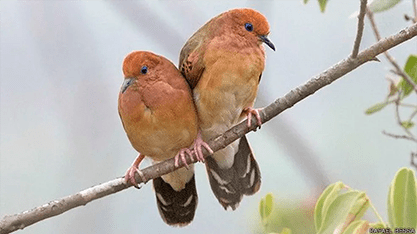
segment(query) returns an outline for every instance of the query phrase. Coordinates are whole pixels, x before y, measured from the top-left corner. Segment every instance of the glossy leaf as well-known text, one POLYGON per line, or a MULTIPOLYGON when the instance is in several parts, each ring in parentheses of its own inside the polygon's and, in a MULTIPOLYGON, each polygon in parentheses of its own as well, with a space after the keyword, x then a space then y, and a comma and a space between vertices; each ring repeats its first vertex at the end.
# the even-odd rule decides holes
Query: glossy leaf
POLYGON ((350 211, 350 215, 351 214, 355 216, 355 220, 362 218, 367 209, 370 207, 370 204, 368 196, 363 192, 361 192, 356 202, 353 206, 350 211))
POLYGON ((394 95, 398 92, 398 88, 394 81, 390 79, 389 82, 390 82, 389 89, 389 95, 388 93, 387 97, 390 97, 394 95))
POLYGON ((327 210, 327 213, 323 217, 323 222, 317 234, 324 234, 333 233, 336 228, 340 227, 340 224, 343 224, 348 216, 351 209, 357 201, 360 196, 361 196, 361 192, 357 191, 349 191, 339 195, 331 204, 327 210))
POLYGON ((386 225, 383 223, 377 222, 379 223, 373 223, 369 224, 370 226, 371 227, 375 229, 386 228, 386 225))
POLYGON ((395 224, 394 213, 394 209, 393 211, 394 206, 391 195, 392 193, 392 182, 389 188, 388 195, 387 209, 388 217, 388 221, 391 227, 395 224))
POLYGON ((338 234, 344 233, 345 230, 353 223, 361 219, 364 214, 369 207, 370 205, 369 199, 365 193, 364 192, 354 191, 359 193, 354 204, 352 204, 346 217, 342 221, 335 229, 333 233, 340 233, 338 234))
POLYGON ((287 228, 283 228, 283 229, 280 234, 292 234, 292 233, 291 229, 287 228))
POLYGON ((264 198, 262 198, 259 204, 259 211, 261 218, 262 222, 266 222, 269 217, 271 214, 273 207, 274 204, 273 197, 272 193, 268 193, 264 198))
POLYGON ((404 128, 409 129, 413 127, 414 125, 415 124, 411 121, 404 121, 402 122, 401 123, 401 124, 404 128))
POLYGON ((328 0, 318 0, 320 7, 321 12, 324 12, 326 7, 327 1, 328 0))
POLYGON ((264 211, 265 213, 265 217, 266 219, 269 218, 270 215, 272 211, 273 207, 273 197, 272 193, 268 193, 265 198, 265 204, 264 202, 265 207, 264 211))
POLYGON ((413 170, 406 168, 401 168, 396 174, 392 182, 389 190, 388 201, 388 212, 389 220, 391 228, 417 228, 417 188, 415 175, 413 170))
POLYGON ((373 106, 369 108, 365 111, 365 114, 369 115, 379 111, 383 109, 384 107, 388 105, 388 103, 386 102, 384 103, 380 103, 376 104, 373 106))
POLYGON ((341 189, 345 187, 346 186, 340 181, 335 183, 328 186, 323 192, 320 196, 316 203, 314 214, 314 219, 316 231, 320 230, 321 229, 324 218, 323 216, 327 213, 327 210, 329 205, 334 199, 338 194, 341 189))
MULTIPOLYGON (((417 55, 410 55, 409 58, 408 58, 404 68, 404 72, 417 84, 417 55)), ((403 97, 407 96, 413 91, 413 87, 407 81, 403 79, 401 79, 398 85, 398 87, 403 93, 403 97)))
POLYGON ((264 222, 265 218, 265 214, 264 210, 265 206, 264 204, 265 202, 263 197, 260 201, 259 206, 259 211, 261 218, 262 222, 264 222))
POLYGON ((380 12, 388 10, 393 7, 401 1, 402 0, 374 0, 368 4, 368 8, 374 13, 380 12))
POLYGON ((343 233, 344 234, 364 234, 368 233, 369 227, 369 222, 364 220, 359 220, 352 222, 346 229, 343 233))

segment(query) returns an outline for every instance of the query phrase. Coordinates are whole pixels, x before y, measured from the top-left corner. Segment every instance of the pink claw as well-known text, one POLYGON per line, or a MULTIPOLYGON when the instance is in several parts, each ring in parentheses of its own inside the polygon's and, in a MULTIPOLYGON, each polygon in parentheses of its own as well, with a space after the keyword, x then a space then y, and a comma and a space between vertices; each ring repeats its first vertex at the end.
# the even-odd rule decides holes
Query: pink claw
POLYGON ((175 159, 175 167, 179 167, 179 161, 181 160, 184 164, 187 169, 189 169, 189 167, 186 161, 186 155, 188 154, 193 161, 196 160, 204 163, 205 162, 202 150, 203 147, 213 155, 213 151, 207 143, 203 141, 201 134, 199 130, 197 137, 194 142, 193 145, 193 150, 186 148, 181 149, 174 159, 175 159), (195 154, 195 158, 193 158, 193 153, 195 154))
POLYGON ((203 141, 200 130, 194 143, 194 151, 196 156, 196 160, 204 163, 205 161, 202 150, 202 146, 203 147, 211 154, 213 154, 213 151, 207 143, 203 141))
POLYGON ((249 108, 245 108, 244 111, 248 113, 247 116, 247 125, 249 129, 251 127, 251 123, 252 115, 256 115, 255 116, 257 120, 257 124, 261 129, 262 121, 259 112, 260 109, 255 109, 251 107, 247 107, 249 108))
POLYGON ((179 162, 180 158, 181 160, 184 164, 187 169, 189 169, 189 167, 186 161, 186 154, 188 154, 191 158, 192 159, 193 159, 192 155, 192 151, 191 150, 187 148, 182 148, 184 149, 181 149, 175 157, 175 167, 177 167, 179 166, 179 162))
POLYGON ((132 167, 129 167, 125 174, 125 181, 128 182, 129 182, 134 186, 138 188, 138 184, 136 180, 135 179, 135 173, 137 172, 141 178, 142 180, 142 182, 146 182, 147 180, 141 171, 138 169, 139 165, 144 158, 145 156, 140 154, 139 155, 135 160, 131 166, 132 167))

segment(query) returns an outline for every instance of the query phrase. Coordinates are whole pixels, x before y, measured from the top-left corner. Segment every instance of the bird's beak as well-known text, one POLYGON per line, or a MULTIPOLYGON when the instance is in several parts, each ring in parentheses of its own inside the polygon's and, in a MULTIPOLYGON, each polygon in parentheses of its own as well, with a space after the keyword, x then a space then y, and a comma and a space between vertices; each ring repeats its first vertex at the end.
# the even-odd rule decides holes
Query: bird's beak
POLYGON ((134 83, 134 78, 125 78, 121 88, 121 93, 124 93, 130 85, 134 83))
POLYGON ((263 36, 259 36, 260 40, 262 41, 267 45, 273 50, 275 51, 275 47, 273 43, 268 39, 267 35, 261 35, 263 36))

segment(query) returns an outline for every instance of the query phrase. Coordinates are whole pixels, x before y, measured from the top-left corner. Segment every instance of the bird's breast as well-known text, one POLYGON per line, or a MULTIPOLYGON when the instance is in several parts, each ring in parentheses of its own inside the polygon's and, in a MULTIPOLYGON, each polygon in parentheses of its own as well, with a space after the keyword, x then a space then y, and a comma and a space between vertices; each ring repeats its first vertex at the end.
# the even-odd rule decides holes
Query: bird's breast
POLYGON ((159 83, 154 86, 144 90, 140 90, 129 92, 127 91, 119 97, 119 112, 127 135, 133 147, 139 152, 156 160, 160 161, 175 156, 179 149, 187 147, 191 145, 197 134, 197 118, 190 94, 182 90, 174 89, 165 83, 159 83))
POLYGON ((238 51, 236 46, 232 47, 227 47, 220 43, 215 43, 208 47, 204 57, 205 69, 194 91, 194 96, 201 123, 201 127, 206 138, 210 138, 226 130, 242 120, 241 116, 243 109, 253 106, 257 93, 260 76, 264 68, 265 60, 264 53, 261 47, 242 48, 238 51))

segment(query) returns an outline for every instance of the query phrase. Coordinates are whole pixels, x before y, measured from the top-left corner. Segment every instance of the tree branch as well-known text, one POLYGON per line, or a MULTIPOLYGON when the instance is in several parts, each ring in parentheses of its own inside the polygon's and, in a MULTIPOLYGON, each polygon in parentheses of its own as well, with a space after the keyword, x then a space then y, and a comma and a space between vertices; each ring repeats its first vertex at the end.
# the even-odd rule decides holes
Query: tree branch
POLYGON ((417 0, 412 0, 413 9, 414 15, 414 20, 412 22, 416 23, 417 21, 417 0))
POLYGON ((414 161, 415 157, 417 160, 417 153, 411 152, 411 165, 415 167, 417 170, 417 162, 414 161))
MULTIPOLYGON (((408 136, 413 137, 415 136, 403 125, 403 122, 400 116, 399 109, 401 98, 401 92, 399 92, 397 96, 397 99, 394 101, 395 105, 395 113, 397 122, 400 127, 406 132, 408 136)), ((385 134, 388 135, 390 134, 385 134)))
POLYGON ((407 14, 404 15, 405 20, 407 21, 411 20, 412 23, 416 23, 417 21, 417 0, 412 0, 412 4, 414 15, 415 16, 410 16, 407 14))
POLYGON ((381 132, 383 133, 383 134, 396 139, 404 139, 408 140, 413 141, 416 143, 417 143, 417 139, 412 136, 402 135, 398 135, 386 132, 386 131, 381 132))
MULTIPOLYGON (((396 61, 388 52, 384 52, 385 57, 387 58, 389 62, 393 65, 396 70, 396 73, 403 77, 413 88, 416 93, 417 93, 417 85, 401 68, 396 61)), ((374 19, 373 12, 366 8, 366 13, 369 19, 377 41, 381 41, 381 37, 379 31, 377 27, 374 19)))
POLYGON ((358 16, 358 22, 356 38, 355 38, 353 50, 351 56, 351 58, 356 58, 358 54, 361 40, 362 38, 364 26, 364 19, 366 12, 366 10, 367 0, 361 0, 360 11, 359 15, 358 16))
MULTIPOLYGON (((314 77, 304 84, 292 90, 283 97, 277 100, 260 111, 261 118, 263 123, 268 121, 305 98, 331 83, 365 63, 373 60, 378 55, 389 49, 394 47, 416 36, 417 34, 417 23, 403 30, 398 33, 387 38, 381 40, 370 47, 364 50, 355 58, 347 58, 339 62, 320 74, 314 77)), ((75 194, 48 203, 42 206, 20 213, 12 215, 6 215, 0 222, 0 233, 3 234, 12 232, 26 227, 47 218, 58 215, 78 206, 85 205, 90 202, 100 198, 123 190, 131 186, 124 183, 124 178, 119 178, 114 180, 92 187, 75 194)), ((255 131, 256 120, 253 116, 252 121, 253 127, 249 129, 245 121, 233 127, 208 143, 213 151, 218 151, 250 131, 255 131)), ((149 179, 156 178, 175 170, 173 158, 141 170, 144 176, 149 179)), ((142 184, 140 176, 136 174, 134 178, 142 184)), ((187 158, 187 163, 193 163, 191 159, 187 158)), ((208 152, 204 149, 204 155, 207 156, 208 152)), ((181 161, 180 167, 184 166, 181 161)))

